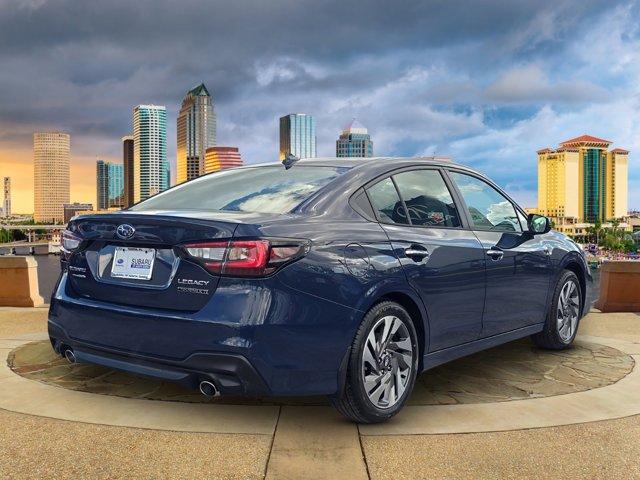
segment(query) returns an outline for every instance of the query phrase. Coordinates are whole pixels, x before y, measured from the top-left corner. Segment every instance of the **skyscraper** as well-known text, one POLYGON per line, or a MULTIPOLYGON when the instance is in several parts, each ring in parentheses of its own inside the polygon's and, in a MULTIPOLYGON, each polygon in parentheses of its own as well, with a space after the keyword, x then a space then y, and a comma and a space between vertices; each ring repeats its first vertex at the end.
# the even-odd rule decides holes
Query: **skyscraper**
POLYGON ((108 172, 107 163, 101 160, 96 160, 96 204, 98 210, 104 210, 108 208, 108 172))
POLYGON ((70 134, 59 132, 45 132, 43 133, 34 133, 34 221, 39 222, 52 222, 61 223, 64 219, 63 205, 70 202, 70 134))
POLYGON ((597 219, 603 222, 615 218, 621 218, 627 215, 628 175, 628 151, 618 148, 607 151, 612 142, 588 135, 583 135, 561 143, 558 149, 546 148, 538 151, 538 213, 555 218, 571 218, 578 222, 594 223, 597 219))
POLYGON ((204 172, 205 155, 207 148, 216 145, 216 117, 212 98, 205 86, 201 83, 187 93, 182 102, 181 108, 177 118, 177 184, 201 176, 204 172))
POLYGON ((108 163, 108 208, 118 208, 122 209, 124 206, 124 170, 122 164, 108 163))
POLYGON ((279 159, 283 161, 287 154, 291 153, 299 158, 311 158, 316 157, 316 129, 315 120, 311 115, 303 114, 290 114, 280 118, 280 138, 279 159))
POLYGON ((242 166, 243 163, 239 151, 238 147, 229 147, 217 146, 215 147, 211 147, 206 150, 205 163, 205 168, 204 173, 212 173, 224 169, 242 166))
POLYGON ((134 139, 132 135, 122 137, 123 147, 124 196, 123 201, 123 207, 127 208, 133 205, 134 193, 134 139))
POLYGON ((97 204, 97 210, 105 210, 109 208, 122 208, 124 203, 123 199, 124 195, 124 180, 123 165, 106 162, 102 160, 97 160, 96 165, 97 204))
POLYGON ((169 166, 167 159, 166 134, 166 110, 165 106, 145 105, 139 105, 134 108, 133 113, 134 137, 134 204, 169 188, 170 177, 169 166))
POLYGON ((4 196, 3 209, 3 213, 5 217, 10 217, 12 208, 11 205, 11 177, 4 177, 3 188, 4 196))
POLYGON ((373 144, 366 128, 354 118, 343 130, 336 143, 336 157, 373 157, 373 144))

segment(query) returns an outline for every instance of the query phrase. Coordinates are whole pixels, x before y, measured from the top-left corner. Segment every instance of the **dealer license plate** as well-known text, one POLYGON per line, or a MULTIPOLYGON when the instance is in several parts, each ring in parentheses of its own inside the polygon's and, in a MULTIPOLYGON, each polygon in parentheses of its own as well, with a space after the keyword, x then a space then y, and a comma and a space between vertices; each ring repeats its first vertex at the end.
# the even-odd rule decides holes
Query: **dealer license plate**
POLYGON ((143 248, 116 247, 115 253, 112 265, 111 276, 117 278, 122 278, 144 280, 149 280, 152 275, 155 258, 155 249, 143 248))

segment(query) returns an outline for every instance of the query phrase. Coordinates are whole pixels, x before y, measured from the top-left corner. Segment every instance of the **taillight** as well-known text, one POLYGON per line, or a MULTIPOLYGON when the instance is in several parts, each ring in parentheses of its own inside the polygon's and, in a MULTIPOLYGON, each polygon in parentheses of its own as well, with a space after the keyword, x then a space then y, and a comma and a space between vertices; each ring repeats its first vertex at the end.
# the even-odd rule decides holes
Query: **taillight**
POLYGON ((212 273, 226 276, 245 277, 256 277, 268 275, 274 272, 280 267, 301 257, 306 253, 308 242, 302 241, 288 241, 259 239, 257 240, 239 240, 196 243, 184 245, 182 247, 188 256, 202 265, 212 273))
POLYGON ((65 229, 61 235, 61 247, 66 253, 70 253, 74 251, 79 247, 82 242, 82 238, 77 235, 69 230, 65 229))

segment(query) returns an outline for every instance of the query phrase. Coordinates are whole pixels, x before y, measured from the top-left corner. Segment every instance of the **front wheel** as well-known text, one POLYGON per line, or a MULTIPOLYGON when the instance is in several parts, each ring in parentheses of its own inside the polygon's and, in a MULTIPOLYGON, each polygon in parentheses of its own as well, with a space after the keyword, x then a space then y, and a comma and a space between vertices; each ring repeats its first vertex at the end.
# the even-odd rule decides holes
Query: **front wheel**
POLYGON ((532 336, 531 338, 537 346, 548 349, 559 350, 569 347, 575 339, 580 318, 580 310, 582 303, 582 294, 577 276, 569 270, 565 270, 561 275, 554 291, 551 307, 546 319, 543 331, 532 336))
POLYGON ((395 415, 403 406, 410 395, 417 375, 418 361, 417 334, 412 319, 405 309, 395 302, 385 301, 374 306, 365 316, 357 332, 351 349, 347 371, 345 388, 338 396, 332 399, 334 406, 345 416, 359 423, 375 423, 384 421, 395 415))

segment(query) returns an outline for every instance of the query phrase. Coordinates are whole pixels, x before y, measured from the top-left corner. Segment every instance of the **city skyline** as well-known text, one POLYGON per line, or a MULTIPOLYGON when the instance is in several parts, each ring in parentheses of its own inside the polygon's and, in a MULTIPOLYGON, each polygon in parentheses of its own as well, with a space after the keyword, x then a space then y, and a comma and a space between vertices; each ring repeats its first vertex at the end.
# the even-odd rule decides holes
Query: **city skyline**
POLYGON ((42 2, 9 2, 0 12, 0 59, 4 67, 0 80, 0 177, 12 176, 13 212, 33 212, 33 171, 32 132, 62 130, 72 134, 71 200, 95 203, 95 156, 117 163, 123 158, 120 137, 130 132, 130 108, 143 102, 167 106, 167 154, 175 172, 176 119, 185 90, 203 80, 215 95, 219 144, 238 146, 246 164, 275 160, 279 140, 277 118, 290 111, 305 111, 316 118, 318 155, 333 156, 340 125, 355 116, 368 127, 375 141, 375 155, 446 155, 489 173, 524 206, 536 206, 536 149, 585 133, 611 139, 629 150, 629 208, 640 209, 640 119, 640 34, 635 20, 640 13, 638 2, 521 2, 507 7, 501 2, 462 6, 454 1, 434 8, 427 2, 418 2, 403 10, 380 3, 363 18, 356 6, 347 4, 337 18, 328 5, 303 2, 288 6, 286 35, 266 34, 282 30, 282 10, 257 3, 247 6, 191 2, 154 9, 136 9, 126 4, 81 2, 65 6, 42 2), (60 14, 73 8, 77 20, 70 23, 60 14), (166 29, 185 28, 180 38, 166 35, 166 29), (242 18, 232 32, 227 18, 242 18), (241 35, 242 42, 227 42, 231 35, 241 35), (226 44, 225 52, 214 46, 226 44), (126 19, 124 23, 104 18, 126 19))

